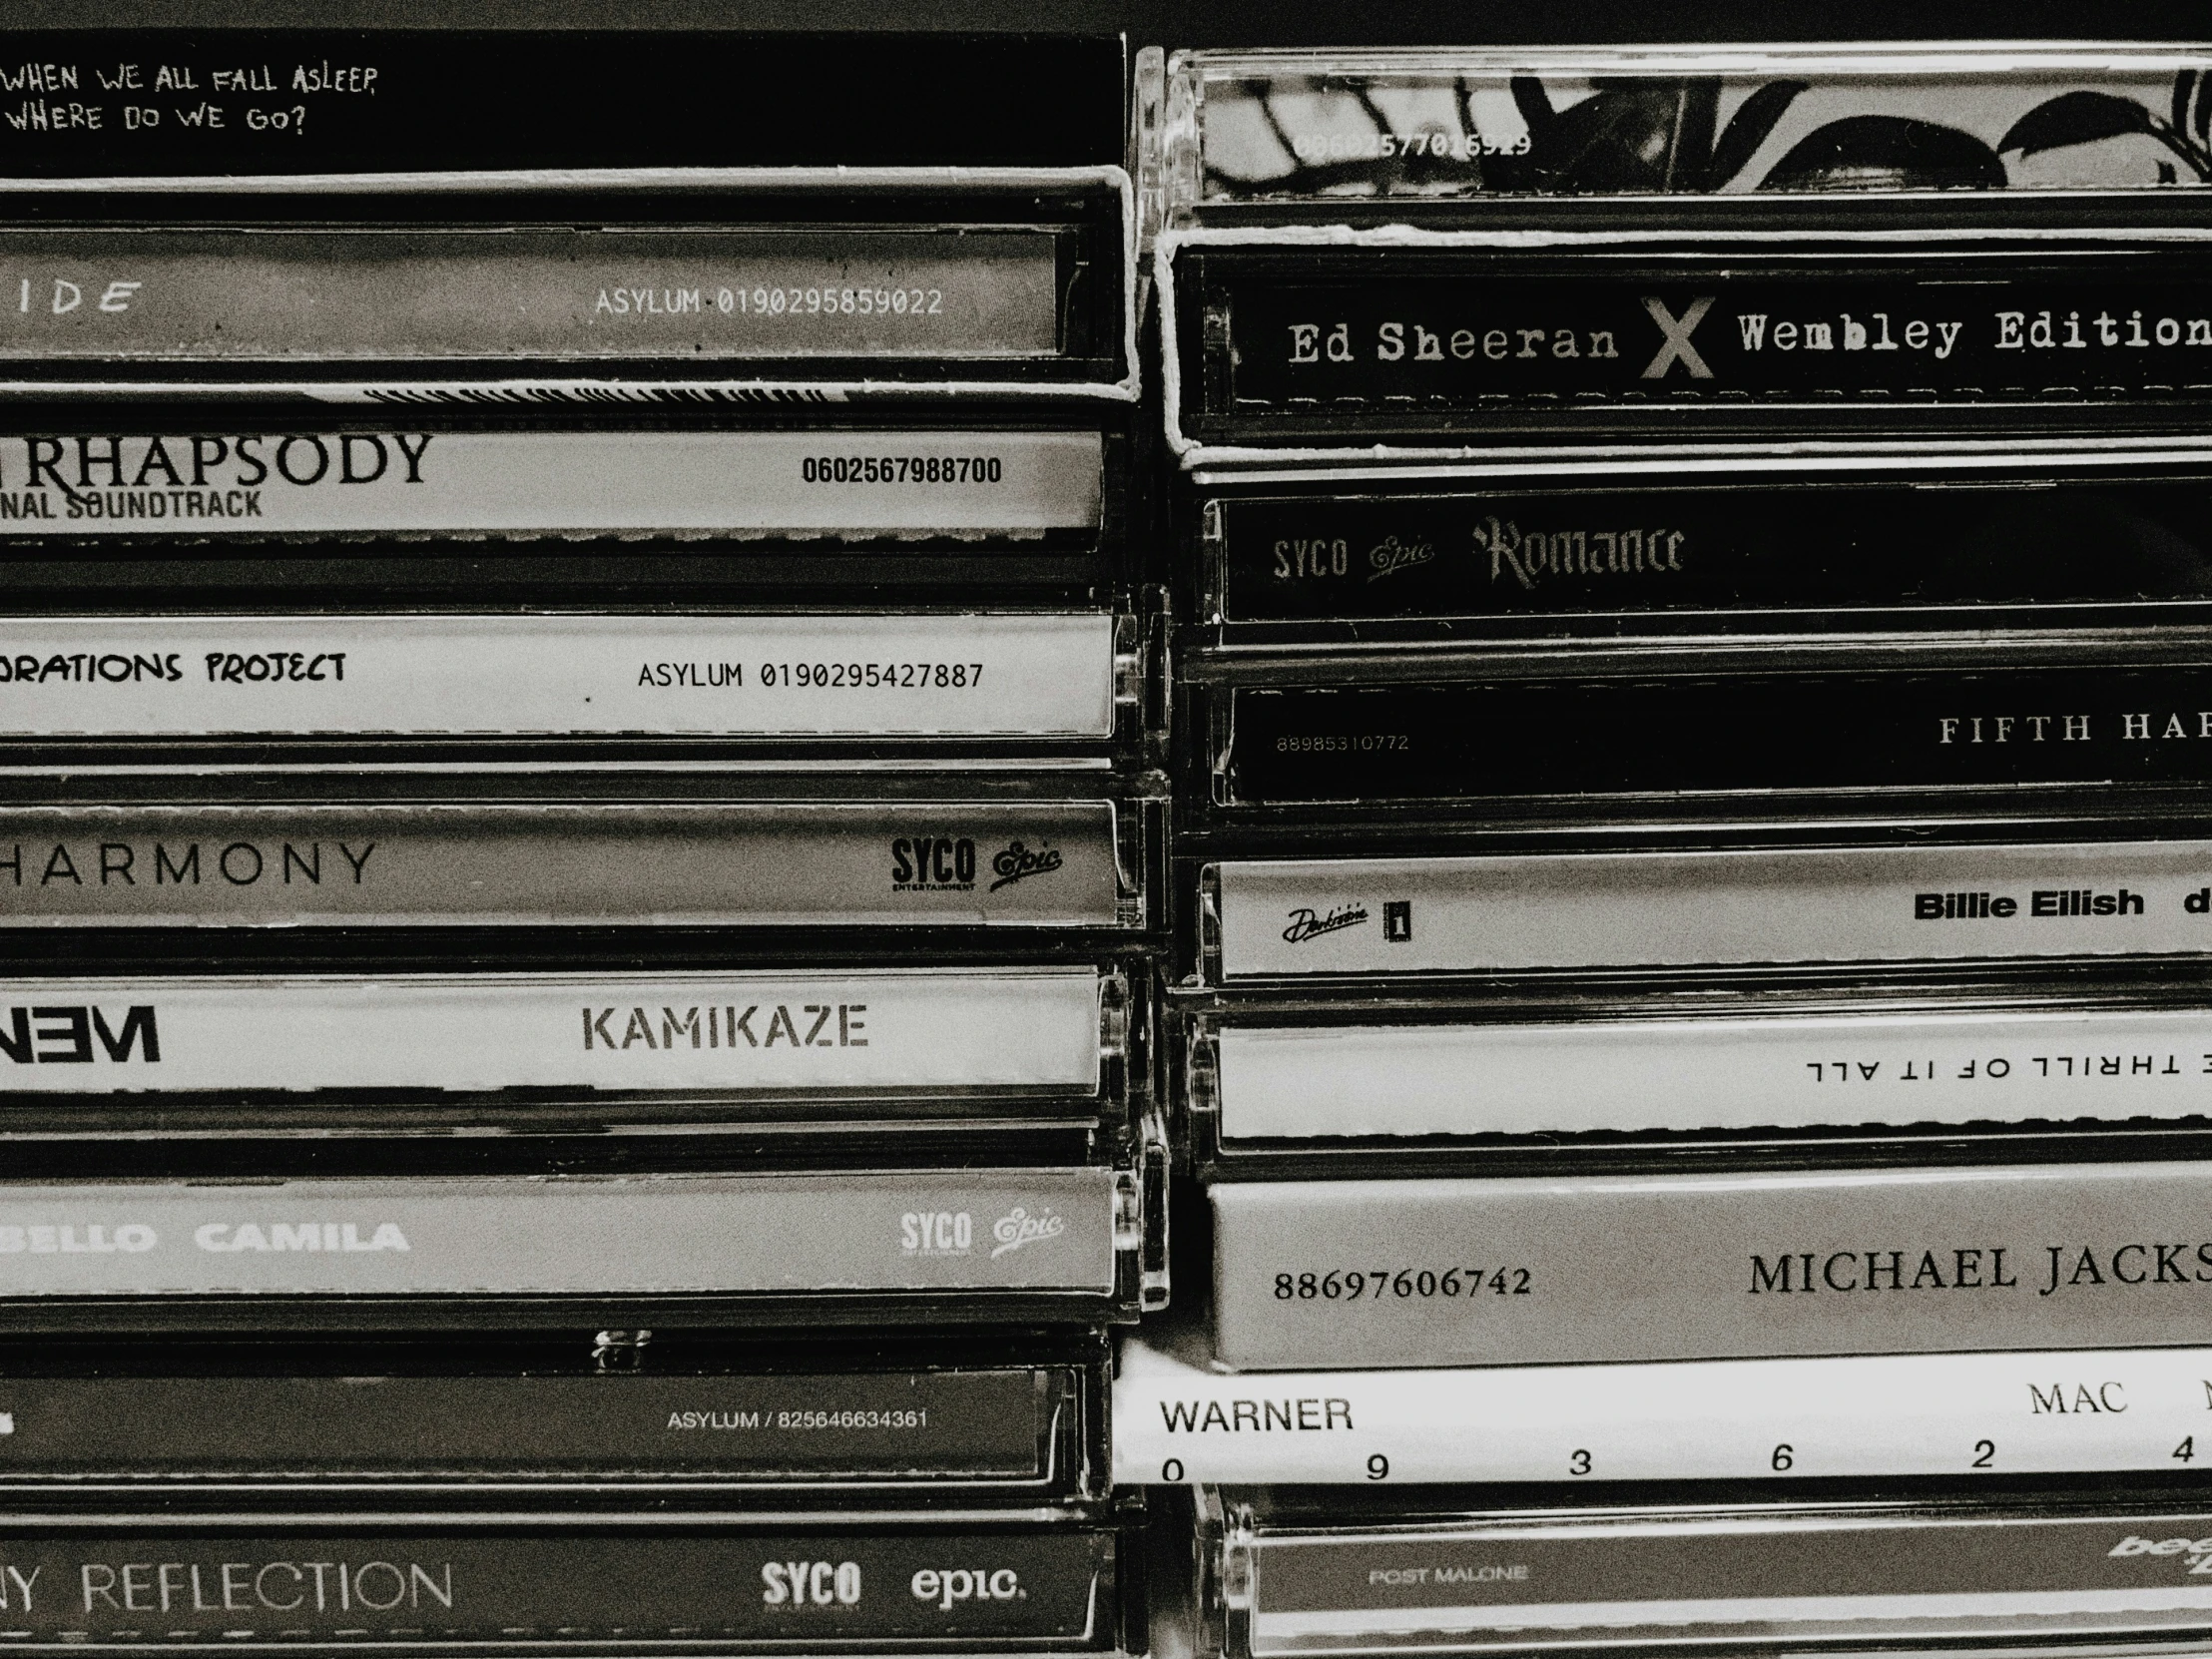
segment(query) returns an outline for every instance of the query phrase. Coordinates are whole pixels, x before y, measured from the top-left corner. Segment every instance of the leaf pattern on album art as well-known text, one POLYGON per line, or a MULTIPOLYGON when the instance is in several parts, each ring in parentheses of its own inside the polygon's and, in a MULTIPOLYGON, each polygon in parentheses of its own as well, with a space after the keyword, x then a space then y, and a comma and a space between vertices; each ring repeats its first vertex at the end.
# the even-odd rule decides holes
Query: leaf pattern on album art
POLYGON ((2087 91, 2070 92, 2036 107, 2018 120, 1999 143, 1998 150, 2026 156, 2132 134, 2147 135, 2168 149, 2202 183, 2212 182, 2212 149, 2207 146, 2207 129, 2212 123, 2212 84, 2196 70, 2182 70, 2176 76, 2169 118, 2162 120, 2144 106, 2109 94, 2087 91))
POLYGON ((2183 68, 2167 94, 2146 78, 2127 91, 2077 87, 2020 108, 2033 86, 1827 82, 1783 77, 1752 86, 1726 76, 1612 76, 1550 84, 1534 73, 1419 83, 1379 76, 1285 76, 1236 80, 1216 89, 1205 172, 1208 193, 1233 199, 1275 197, 1448 199, 1505 195, 1580 196, 2085 188, 2127 189, 2212 183, 2212 74, 2183 68), (2080 152, 2111 140, 2137 144, 2110 154, 2080 152))
POLYGON ((1715 140, 1722 85, 1717 76, 1618 83, 1557 113, 1539 79, 1521 75, 1510 82, 1514 101, 1529 125, 1530 152, 1516 171, 1525 173, 1500 188, 1549 194, 1712 193, 1743 167, 1808 83, 1789 80, 1767 83, 1746 101, 1715 140))
POLYGON ((1761 190, 1776 192, 1826 191, 2003 189, 2009 182, 1999 154, 1970 134, 1940 124, 1892 116, 1859 116, 1833 122, 1815 131, 1791 150, 1761 182, 1761 190))

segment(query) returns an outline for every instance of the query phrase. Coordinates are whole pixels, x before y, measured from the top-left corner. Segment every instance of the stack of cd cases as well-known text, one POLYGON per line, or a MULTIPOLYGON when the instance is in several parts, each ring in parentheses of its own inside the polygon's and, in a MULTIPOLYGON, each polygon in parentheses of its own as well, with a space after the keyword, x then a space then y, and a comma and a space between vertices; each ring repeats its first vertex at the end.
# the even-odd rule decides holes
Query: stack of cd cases
POLYGON ((2196 1646, 2206 1639, 2208 1313, 2212 709, 2212 57, 2194 47, 1180 52, 1158 65, 1150 189, 1176 567, 1177 974, 1167 1047, 1210 1242, 1210 1294, 1177 1340, 1130 1349, 1116 1399, 1121 1477, 1196 1490, 1188 1644, 1215 1654, 2196 1646))
POLYGON ((2146 46, 1142 51, 1080 35, 11 31, 0 82, 0 1648, 70 1649, 1263 1659, 1407 1651, 2192 1652, 2212 1634, 2212 49, 2146 46))
POLYGON ((1113 39, 457 33, 12 35, 0 155, 0 905, 10 964, 0 999, 0 1640, 15 1649, 1114 1653, 1137 1624, 1136 1510, 1108 1486, 1109 1331, 1165 1298, 1164 1148, 1150 1082, 1153 918, 1164 866, 1153 600, 1128 531, 1137 385, 1124 53, 1113 39))

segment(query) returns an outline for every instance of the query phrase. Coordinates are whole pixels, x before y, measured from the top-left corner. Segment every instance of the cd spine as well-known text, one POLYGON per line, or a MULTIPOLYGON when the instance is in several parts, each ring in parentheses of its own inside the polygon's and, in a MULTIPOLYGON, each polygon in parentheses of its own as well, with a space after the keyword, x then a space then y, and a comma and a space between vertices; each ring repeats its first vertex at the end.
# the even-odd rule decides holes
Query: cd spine
POLYGON ((2206 942, 2197 919, 2212 913, 2205 880, 2212 872, 2200 842, 2158 839, 1975 844, 1933 839, 1917 844, 1810 845, 1399 858, 1223 859, 1203 871, 1215 920, 1202 936, 1219 983, 1557 970, 1672 969, 2198 955, 2206 942))
MULTIPOLYGON (((1570 644, 1595 665, 1621 656, 1624 634, 1648 660, 1659 637, 1683 647, 1743 637, 1750 668, 1778 633, 1804 633, 1804 648, 1848 638, 1868 665, 1895 658, 1902 640, 1956 630, 2029 651, 2137 630, 2136 643, 2156 650, 2159 630, 2203 621, 2191 562, 2160 551, 2197 543, 2203 479, 2195 469, 2053 464, 2027 479, 1993 455, 1976 467, 1908 484, 1896 471, 1825 473, 1806 469, 1653 479, 1634 468, 1528 479, 1441 476, 1403 483, 1362 467, 1296 485, 1217 479, 1193 488, 1192 514, 1201 604, 1193 620, 1236 677, 1254 679, 1253 652, 1343 653, 1375 673, 1407 645, 1430 655, 1475 640, 1489 669, 1538 674, 1570 644)), ((1961 642, 1930 639, 1931 651, 1945 656, 1961 642)))
POLYGON ((1141 926, 1154 846, 1145 803, 1105 799, 977 805, 928 801, 910 818, 889 802, 595 802, 576 800, 389 804, 15 806, 0 810, 0 913, 12 927, 692 925, 697 926, 1009 926, 1112 932, 1141 926))
POLYGON ((1214 1183, 1209 1192, 1216 1228, 1215 1329, 1218 1358, 1237 1370, 1542 1364, 2157 1346, 2188 1330, 2212 1281, 2212 1243, 2200 1245, 2187 1218, 2203 1170, 2191 1161, 1734 1172, 1728 1174, 1214 1183))
POLYGON ((180 1181, 13 1183, 0 1197, 0 1295, 23 1330, 145 1331, 519 1328, 552 1320, 645 1321, 672 1329, 946 1322, 1099 1326, 1128 1319, 1144 1299, 1152 1220, 1140 1166, 829 1171, 798 1174, 291 1179, 243 1184, 180 1181))
POLYGON ((907 431, 856 423, 795 431, 738 427, 726 421, 653 431, 595 413, 591 426, 529 427, 461 420, 431 402, 409 420, 304 419, 275 407, 221 422, 168 419, 153 427, 90 426, 89 411, 47 409, 37 423, 18 416, 0 442, 0 533, 25 544, 143 540, 461 537, 499 541, 597 537, 923 542, 933 538, 1030 540, 1057 532, 1098 532, 1106 439, 1099 429, 916 420, 907 431))
MULTIPOLYGON (((1580 801, 1690 796, 1748 814, 1770 801, 1780 810, 1877 799, 1900 815, 1998 803, 2017 793, 2190 791, 2212 779, 2198 745, 2212 738, 2211 686, 2196 663, 2093 663, 2068 650, 2039 660, 1961 661, 1963 641, 1934 644, 1935 661, 1888 662, 1806 649, 1787 674, 1767 662, 1712 661, 1696 671, 1589 660, 1530 677, 1499 675, 1482 663, 1430 664, 1419 681, 1393 685, 1345 663, 1304 663, 1299 681, 1224 686, 1211 693, 1212 793, 1218 806, 1254 809, 1430 802, 1501 811, 1517 803, 1570 811, 1580 801), (1556 725, 1576 730, 1579 741, 1564 754, 1547 737, 1556 725)), ((2187 636, 2136 641, 2146 655, 2189 649, 2187 636)))
POLYGON ((684 1492, 782 1492, 815 1500, 917 1488, 990 1502, 1033 1502, 1085 1494, 1096 1404, 1090 1374, 1060 1367, 1021 1369, 999 1368, 741 1375, 634 1373, 609 1365, 602 1376, 169 1377, 13 1377, 5 1387, 15 1435, 0 1488, 18 1494, 97 1493, 111 1502, 156 1486, 199 1494, 288 1488, 329 1492, 543 1490, 604 1486, 684 1492))
POLYGON ((1730 210, 1818 192, 1822 217, 1834 223, 1859 206, 1906 205, 1938 189, 1996 198, 1995 203, 1945 203, 1947 222, 2024 218, 2054 198, 2141 202, 2186 193, 2212 179, 2201 104, 2202 53, 2194 48, 2086 43, 2001 49, 1913 45, 1850 47, 1664 45, 1631 48, 1178 51, 1166 63, 1168 121, 1159 184, 1171 224, 1478 223, 1481 204, 1504 197, 1540 225, 1565 222, 1599 198, 1644 221, 1733 223, 1730 210), (1924 135, 1908 161, 1886 148, 1901 130, 1924 135))
POLYGON ((1115 164, 1123 160, 1124 50, 1111 35, 867 32, 375 30, 225 28, 20 31, 21 93, 7 183, 19 192, 74 187, 111 196, 147 186, 228 191, 242 178, 291 175, 304 190, 363 172, 464 193, 534 169, 559 177, 611 165, 653 171, 677 185, 703 168, 811 175, 816 190, 890 172, 951 184, 968 175, 1115 164))
POLYGON ((1970 1506, 1957 1503, 1736 1506, 1407 1513, 1332 1529, 1298 1504, 1262 1494, 1225 1493, 1218 1538, 1232 1652, 1400 1651, 1448 1641, 1456 1651, 1553 1652, 1597 1636, 1633 1652, 1682 1651, 1785 1629, 1795 1641, 1836 1647, 1973 1636, 1995 1650, 2048 1651, 2049 1644, 2089 1644, 2122 1652, 2194 1640, 2212 1609, 2205 1589, 2189 1584, 2204 1517, 2188 1508, 2137 1501, 1970 1506), (1410 1543, 1421 1559, 1402 1565, 1410 1543))
POLYGON ((864 1136, 894 1127, 1004 1135, 1029 1120, 1116 1129, 1145 1096, 1148 1034, 1141 957, 1097 965, 1031 962, 1018 967, 709 973, 121 975, 0 982, 0 1097, 9 1103, 9 1138, 98 1140, 125 1128, 142 1145, 283 1134, 366 1143, 493 1128, 507 1134, 656 1124, 676 1138, 737 1129, 836 1145, 839 1127, 864 1136))
POLYGON ((11 191, 0 182, 0 241, 27 270, 0 332, 0 394, 27 397, 309 399, 327 402, 944 403, 995 398, 1108 409, 1136 399, 1132 183, 1118 165, 1055 169, 601 169, 222 180, 221 194, 184 179, 146 179, 135 191, 136 224, 116 230, 97 181, 37 185, 39 212, 5 211, 11 191), (804 199, 834 194, 845 207, 842 230, 810 223, 804 199))
POLYGON ((366 740, 430 752, 530 740, 742 746, 802 743, 975 745, 987 754, 1028 747, 1138 745, 1132 728, 1145 667, 1138 618, 1106 611, 1001 612, 996 613, 642 617, 592 614, 13 618, 0 623, 0 687, 10 688, 0 735, 26 745, 86 745, 108 754, 125 744, 366 740))
POLYGON ((1953 1135, 2065 1124, 2079 1130, 2188 1124, 2204 1116, 2212 1024, 2198 1008, 2152 1005, 2139 993, 2117 1006, 1941 1004, 1936 997, 1914 1010, 1854 1010, 1844 995, 1793 1012, 1754 1004, 1690 1020, 1644 1004, 1571 999, 1543 1007, 1544 1019, 1407 999, 1356 1021, 1316 1019, 1312 1004, 1264 1023, 1212 1013, 1187 1023, 1184 1090, 1193 1117, 1215 1128, 1218 1148, 1296 1152, 1419 1142, 1446 1135, 1497 1146, 1520 1138, 1637 1136, 1669 1141, 1822 1132, 1944 1130, 1953 1135))
POLYGON ((717 1646, 772 1653, 845 1652, 858 1640, 906 1651, 1114 1652, 1120 1639, 1117 1530, 1094 1521, 1056 1526, 954 1510, 945 1523, 902 1530, 876 1523, 737 1518, 680 1523, 631 1515, 609 1523, 543 1514, 489 1523, 362 1516, 337 1529, 256 1516, 222 1516, 193 1525, 141 1514, 23 1528, 12 1549, 27 1588, 9 1584, 28 1651, 61 1652, 96 1628, 120 1646, 139 1642, 149 1613, 164 1618, 167 1648, 289 1651, 304 1642, 357 1644, 379 1638, 438 1653, 617 1653, 647 1640, 682 1651, 717 1646), (944 1567, 948 1552, 969 1566, 944 1567))
POLYGON ((1648 1482, 1749 1482, 1780 1486, 1802 1481, 1923 1478, 1956 1491, 1999 1490, 2019 1478, 2186 1477, 2212 1446, 2201 1440, 2205 1351, 2185 1348, 1946 1356, 1841 1356, 1817 1359, 1409 1370, 1283 1371, 1226 1376, 1132 1342, 1115 1387, 1115 1479, 1130 1484, 1318 1485, 1380 1490, 1435 1484, 1631 1487, 1648 1482))

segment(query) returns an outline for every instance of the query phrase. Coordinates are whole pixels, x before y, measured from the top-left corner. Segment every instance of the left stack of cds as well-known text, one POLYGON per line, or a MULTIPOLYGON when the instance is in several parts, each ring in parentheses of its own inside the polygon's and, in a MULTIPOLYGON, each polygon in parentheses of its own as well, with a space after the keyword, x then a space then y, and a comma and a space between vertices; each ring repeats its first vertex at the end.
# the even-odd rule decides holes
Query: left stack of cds
POLYGON ((0 532, 8 570, 1 657, 4 1172, 0 1185, 0 1483, 8 1497, 0 1620, 18 1649, 388 1646, 544 1651, 1117 1651, 1137 1586, 1105 1462, 1106 1332, 1166 1292, 1143 948, 1161 829, 1145 730, 1149 611, 1124 545, 1134 375, 1122 52, 1115 41, 144 34, 16 37, 28 94, 0 140, 0 532))

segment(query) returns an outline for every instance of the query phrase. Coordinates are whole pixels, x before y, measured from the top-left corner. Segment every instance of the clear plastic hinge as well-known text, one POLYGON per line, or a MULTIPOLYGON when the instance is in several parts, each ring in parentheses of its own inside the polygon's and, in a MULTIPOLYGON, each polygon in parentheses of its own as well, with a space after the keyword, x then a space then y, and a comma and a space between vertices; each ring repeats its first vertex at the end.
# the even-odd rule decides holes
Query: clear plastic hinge
POLYGON ((1199 199, 1201 181, 1200 128, 1196 74, 1191 71, 1180 53, 1164 78, 1157 192, 1162 226, 1179 221, 1187 209, 1199 199))
POLYGON ((1100 986, 1100 1016, 1099 1037, 1102 1058, 1120 1062, 1127 1059, 1131 1011, 1129 987, 1125 976, 1118 972, 1102 975, 1100 986))
POLYGON ((593 1356, 598 1370, 603 1373, 632 1372, 642 1369, 645 1351, 652 1339, 653 1331, 640 1329, 635 1331, 600 1331, 595 1340, 593 1356))
POLYGON ((1218 1038, 1214 1032, 1194 1026, 1189 1036, 1186 1063, 1186 1098, 1188 1111, 1195 1116, 1215 1117, 1219 1113, 1220 1083, 1218 1038))
POLYGON ((1134 64, 1131 169, 1138 191, 1137 216, 1138 253, 1148 258, 1165 215, 1165 159, 1163 149, 1163 102, 1165 78, 1165 52, 1160 46, 1139 49, 1134 64))
POLYGON ((1144 638, 1141 618, 1130 613, 1117 616, 1115 626, 1113 680, 1115 705, 1119 711, 1142 711, 1146 685, 1144 638))
POLYGON ((1253 1611, 1256 1585, 1253 1535, 1250 1510, 1241 1504, 1227 1505, 1222 1518, 1220 1596, 1226 1608, 1248 1613, 1253 1611))

